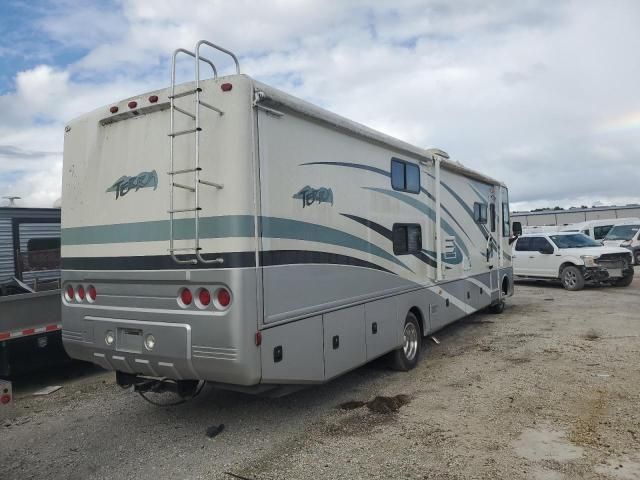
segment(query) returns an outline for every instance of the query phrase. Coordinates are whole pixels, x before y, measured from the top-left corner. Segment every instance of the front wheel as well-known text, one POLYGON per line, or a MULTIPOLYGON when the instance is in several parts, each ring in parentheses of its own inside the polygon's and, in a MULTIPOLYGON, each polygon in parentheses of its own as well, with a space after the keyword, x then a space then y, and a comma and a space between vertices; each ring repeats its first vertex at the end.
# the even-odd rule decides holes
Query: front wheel
POLYGON ((636 265, 640 265, 640 251, 636 251, 635 254, 635 263, 636 265))
POLYGON ((632 283, 634 276, 634 272, 633 269, 630 273, 620 278, 613 281, 612 280, 612 285, 616 287, 627 287, 632 283))
POLYGON ((406 317, 403 335, 404 341, 403 346, 393 352, 393 361, 392 365, 394 369, 402 371, 408 371, 412 369, 417 365, 420 353, 422 337, 418 321, 416 317, 413 313, 409 312, 406 317))
POLYGON ((574 266, 567 266, 562 270, 561 277, 562 284, 564 288, 570 291, 577 291, 583 289, 585 281, 582 272, 578 267, 574 266))

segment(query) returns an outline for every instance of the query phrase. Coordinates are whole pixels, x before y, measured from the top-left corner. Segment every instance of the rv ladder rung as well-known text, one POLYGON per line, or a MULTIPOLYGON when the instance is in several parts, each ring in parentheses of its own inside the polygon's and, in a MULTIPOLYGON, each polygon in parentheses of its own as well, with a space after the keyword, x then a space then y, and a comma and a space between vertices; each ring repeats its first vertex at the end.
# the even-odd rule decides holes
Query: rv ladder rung
POLYGON ((170 100, 171 98, 175 99, 191 95, 195 94, 198 91, 200 91, 201 93, 202 89, 201 88, 197 88, 199 89, 190 90, 176 94, 172 95, 174 96, 169 96, 170 100))
POLYGON ((203 209, 201 207, 197 207, 195 208, 180 209, 168 210, 168 213, 179 213, 186 212, 199 211, 203 209))
POLYGON ((215 187, 219 189, 220 189, 224 188, 224 184, 214 183, 216 182, 211 182, 204 180, 198 179, 199 183, 215 187))
POLYGON ((172 253, 178 251, 198 251, 202 249, 201 247, 183 247, 179 248, 171 248, 167 250, 172 253))
POLYGON ((173 186, 180 188, 181 188, 195 192, 195 188, 190 186, 174 182, 173 181, 173 186))
POLYGON ((202 129, 200 127, 192 129, 184 130, 176 132, 169 133, 168 136, 172 137, 176 137, 182 135, 191 133, 195 133, 197 131, 201 131, 202 129))
POLYGON ((181 113, 190 117, 195 120, 196 116, 193 114, 174 105, 173 109, 181 113))
POLYGON ((169 175, 174 175, 186 173, 192 173, 197 171, 201 171, 202 169, 201 167, 197 167, 197 168, 186 169, 176 170, 172 172, 170 171, 166 173, 169 175))
POLYGON ((200 105, 215 111, 221 115, 224 115, 224 111, 213 106, 212 105, 201 100, 199 101, 200 105))

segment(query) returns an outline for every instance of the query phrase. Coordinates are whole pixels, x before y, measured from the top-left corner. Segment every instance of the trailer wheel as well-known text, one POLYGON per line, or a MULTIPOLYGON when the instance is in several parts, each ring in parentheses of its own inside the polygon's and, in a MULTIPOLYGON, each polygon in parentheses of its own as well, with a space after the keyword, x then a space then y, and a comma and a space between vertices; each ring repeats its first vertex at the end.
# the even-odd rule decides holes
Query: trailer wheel
POLYGON ((392 365, 394 369, 401 371, 408 371, 412 369, 417 365, 421 349, 422 339, 420 327, 416 316, 410 311, 406 317, 403 334, 404 341, 402 347, 394 351, 393 356, 393 361, 392 365))
POLYGON ((570 291, 577 291, 583 289, 585 282, 584 277, 580 269, 575 266, 571 265, 564 268, 561 273, 561 281, 564 288, 570 291))

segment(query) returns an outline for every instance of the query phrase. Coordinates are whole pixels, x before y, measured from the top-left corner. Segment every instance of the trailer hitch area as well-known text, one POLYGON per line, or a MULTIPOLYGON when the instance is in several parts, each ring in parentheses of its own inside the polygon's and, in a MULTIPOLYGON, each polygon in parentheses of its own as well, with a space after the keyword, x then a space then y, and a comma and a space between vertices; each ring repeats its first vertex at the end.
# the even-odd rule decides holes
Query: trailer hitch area
POLYGON ((158 378, 148 377, 117 371, 116 374, 116 381, 119 386, 125 389, 129 388, 133 386, 134 391, 143 393, 148 392, 156 393, 171 392, 175 393, 182 398, 189 398, 194 396, 198 390, 199 380, 175 380, 164 378, 158 378))

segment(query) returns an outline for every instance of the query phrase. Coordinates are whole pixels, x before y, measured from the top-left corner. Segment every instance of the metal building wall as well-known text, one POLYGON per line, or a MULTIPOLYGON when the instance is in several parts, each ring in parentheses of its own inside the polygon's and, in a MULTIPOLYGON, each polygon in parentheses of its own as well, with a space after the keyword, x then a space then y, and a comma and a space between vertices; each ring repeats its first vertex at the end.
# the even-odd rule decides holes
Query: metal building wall
POLYGON ((11 217, 2 217, 0 211, 0 284, 4 283, 10 279, 15 275, 14 267, 13 250, 12 227, 11 217))

